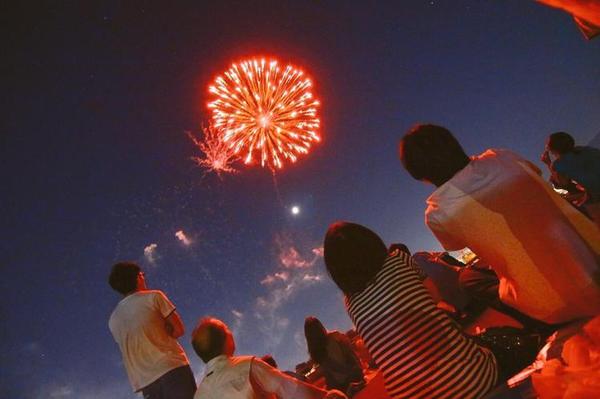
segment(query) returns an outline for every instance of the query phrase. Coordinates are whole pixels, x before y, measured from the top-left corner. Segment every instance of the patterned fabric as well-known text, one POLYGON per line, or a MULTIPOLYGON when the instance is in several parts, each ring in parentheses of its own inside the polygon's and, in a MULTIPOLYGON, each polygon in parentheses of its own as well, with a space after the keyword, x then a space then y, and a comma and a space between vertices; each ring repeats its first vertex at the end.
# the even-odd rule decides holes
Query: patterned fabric
POLYGON ((464 399, 481 397, 495 385, 497 377, 497 369, 494 357, 488 350, 478 346, 463 334, 452 320, 437 308, 420 280, 410 257, 406 252, 401 252, 396 256, 389 256, 374 279, 363 291, 346 298, 347 310, 364 342, 383 374, 387 391, 392 398, 418 398, 431 399, 435 398, 464 399))

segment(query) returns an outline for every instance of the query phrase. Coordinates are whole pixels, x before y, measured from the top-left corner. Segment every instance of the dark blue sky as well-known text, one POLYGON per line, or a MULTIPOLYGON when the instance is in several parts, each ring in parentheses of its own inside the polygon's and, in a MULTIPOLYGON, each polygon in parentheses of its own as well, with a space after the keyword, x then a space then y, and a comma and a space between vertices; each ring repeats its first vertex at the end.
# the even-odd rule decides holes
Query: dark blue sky
POLYGON ((547 133, 565 129, 585 144, 600 132, 600 39, 587 43, 567 15, 527 0, 490 1, 407 1, 378 5, 361 2, 173 2, 151 5, 135 2, 110 2, 95 7, 75 2, 42 2, 1 13, 8 40, 2 70, 5 115, 1 118, 2 230, 0 266, 2 273, 0 397, 7 398, 132 398, 118 349, 108 331, 107 320, 119 298, 106 283, 113 262, 133 258, 146 269, 149 286, 163 289, 177 306, 188 328, 183 342, 197 374, 202 366, 189 346, 189 333, 198 318, 209 313, 222 318, 236 329, 239 353, 272 353, 284 369, 307 358, 301 328, 305 315, 315 314, 330 328, 350 328, 339 293, 327 279, 321 259, 311 251, 320 247, 325 228, 336 219, 352 220, 372 227, 388 242, 405 242, 413 251, 440 248, 423 223, 424 200, 433 188, 412 180, 401 168, 395 151, 401 134, 415 122, 434 122, 451 128, 471 154, 493 147, 510 148, 537 162, 547 133), (222 179, 206 176, 188 158, 198 154, 183 131, 197 131, 206 117, 206 86, 233 61, 251 55, 271 55, 304 68, 312 76, 321 105, 323 142, 296 164, 276 173, 279 200, 270 171, 256 167, 222 179), (156 243, 153 264, 144 255, 144 248, 156 243), (187 246, 174 236, 181 229, 193 242, 187 246), (302 208, 301 214, 293 218, 288 209, 295 204, 302 208))

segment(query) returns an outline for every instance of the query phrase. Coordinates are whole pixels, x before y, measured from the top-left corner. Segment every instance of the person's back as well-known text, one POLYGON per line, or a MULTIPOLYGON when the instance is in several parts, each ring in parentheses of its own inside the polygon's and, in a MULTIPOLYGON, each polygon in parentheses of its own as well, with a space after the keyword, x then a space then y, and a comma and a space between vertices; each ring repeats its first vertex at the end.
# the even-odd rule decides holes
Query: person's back
POLYGON ((515 154, 505 150, 489 150, 477 157, 436 190, 427 200, 426 223, 447 250, 456 250, 468 247, 494 268, 500 279, 499 295, 503 302, 535 318, 551 324, 600 313, 600 293, 598 267, 600 248, 600 231, 586 218, 561 198, 543 181, 535 167, 515 154))
POLYGON ((346 298, 348 312, 375 361, 383 373, 390 396, 394 398, 479 398, 493 387, 496 381, 497 371, 493 355, 466 337, 443 311, 436 307, 428 292, 418 278, 417 273, 409 266, 407 254, 387 258, 383 267, 371 284, 361 292, 346 298))
POLYGON ((394 399, 436 398, 463 399, 480 398, 492 388, 496 382, 499 372, 494 355, 462 333, 458 327, 434 302, 406 251, 397 251, 388 256, 386 245, 375 233, 363 226, 346 222, 336 222, 329 227, 324 241, 324 257, 328 272, 338 287, 344 292, 347 310, 358 332, 383 375, 387 392, 394 399))
POLYGON ((121 352, 124 365, 132 387, 135 392, 141 391, 145 399, 192 399, 196 387, 194 377, 183 349, 176 339, 184 334, 184 326, 174 306, 160 290, 148 290, 144 275, 137 264, 130 262, 119 262, 113 266, 109 279, 110 286, 124 296, 116 306, 109 319, 109 328, 121 352))
POLYGON ((132 294, 122 299, 113 312, 109 321, 109 327, 123 354, 123 360, 131 382, 138 388, 144 387, 174 368, 188 364, 188 360, 183 349, 175 338, 168 335, 164 327, 164 318, 172 311, 163 293, 157 290, 148 290, 132 294))

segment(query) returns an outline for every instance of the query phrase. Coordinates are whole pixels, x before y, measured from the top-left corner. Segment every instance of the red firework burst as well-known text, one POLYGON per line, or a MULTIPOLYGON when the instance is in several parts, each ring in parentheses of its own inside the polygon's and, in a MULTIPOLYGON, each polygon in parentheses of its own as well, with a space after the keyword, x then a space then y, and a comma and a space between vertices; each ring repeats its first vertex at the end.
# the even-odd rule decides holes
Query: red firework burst
POLYGON ((281 168, 285 159, 295 163, 299 154, 307 154, 312 143, 320 141, 318 133, 320 122, 317 116, 317 108, 320 103, 313 96, 311 90, 312 82, 303 72, 290 65, 280 69, 276 60, 253 59, 234 64, 208 88, 213 97, 208 105, 212 112, 213 126, 223 132, 223 141, 237 154, 241 153, 245 163, 252 163, 254 155, 258 154, 262 166, 281 168))

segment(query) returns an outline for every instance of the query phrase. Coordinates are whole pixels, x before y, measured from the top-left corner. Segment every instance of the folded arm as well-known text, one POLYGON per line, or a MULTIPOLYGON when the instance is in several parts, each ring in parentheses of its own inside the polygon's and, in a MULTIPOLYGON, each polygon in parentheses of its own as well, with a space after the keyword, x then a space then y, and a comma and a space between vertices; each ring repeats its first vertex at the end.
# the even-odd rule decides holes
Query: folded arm
POLYGON ((174 309, 165 319, 165 328, 169 336, 174 338, 178 338, 184 335, 184 325, 178 313, 174 309))

